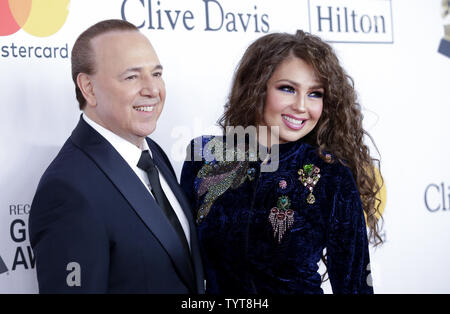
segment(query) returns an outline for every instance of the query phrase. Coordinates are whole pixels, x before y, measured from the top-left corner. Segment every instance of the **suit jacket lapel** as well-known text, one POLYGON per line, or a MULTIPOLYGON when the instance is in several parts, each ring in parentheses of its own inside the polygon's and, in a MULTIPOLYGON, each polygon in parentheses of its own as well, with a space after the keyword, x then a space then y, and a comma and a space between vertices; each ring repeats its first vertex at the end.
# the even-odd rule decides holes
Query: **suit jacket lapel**
POLYGON ((182 245, 176 233, 161 209, 137 176, 112 145, 82 119, 81 118, 71 137, 72 142, 87 154, 108 177, 126 199, 143 222, 160 242, 171 258, 185 284, 193 291, 198 291, 194 286, 194 278, 182 245))
POLYGON ((194 269, 196 277, 197 289, 200 293, 204 292, 203 273, 203 266, 201 260, 200 250, 198 246, 198 243, 196 227, 192 210, 190 205, 179 185, 176 178, 173 175, 162 155, 160 154, 157 146, 151 139, 147 138, 147 142, 152 152, 153 159, 169 185, 177 199, 187 218, 189 224, 190 232, 191 257, 192 257, 194 269))

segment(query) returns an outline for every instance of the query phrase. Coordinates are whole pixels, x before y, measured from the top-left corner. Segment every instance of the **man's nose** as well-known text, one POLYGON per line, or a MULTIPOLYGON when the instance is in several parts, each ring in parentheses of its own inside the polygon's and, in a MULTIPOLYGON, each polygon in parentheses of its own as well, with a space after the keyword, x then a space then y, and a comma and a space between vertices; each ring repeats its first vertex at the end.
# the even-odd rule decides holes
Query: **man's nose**
POLYGON ((144 77, 142 81, 141 90, 141 94, 144 96, 149 96, 153 97, 158 95, 159 91, 158 83, 156 82, 156 78, 150 75, 151 76, 144 77))

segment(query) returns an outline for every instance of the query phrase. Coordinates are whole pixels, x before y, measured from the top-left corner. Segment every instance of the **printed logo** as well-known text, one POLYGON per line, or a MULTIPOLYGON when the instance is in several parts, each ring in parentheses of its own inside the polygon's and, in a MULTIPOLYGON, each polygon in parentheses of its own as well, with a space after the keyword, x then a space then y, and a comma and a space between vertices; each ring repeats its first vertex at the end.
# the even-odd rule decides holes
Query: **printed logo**
POLYGON ((0 36, 7 36, 15 33, 20 29, 22 29, 31 35, 38 37, 47 37, 52 35, 61 29, 67 18, 69 11, 69 6, 70 0, 0 0, 0 36))
POLYGON ((393 43, 393 30, 391 0, 361 0, 357 1, 347 0, 308 0, 310 23, 310 32, 319 36, 329 42, 344 43, 393 43))
POLYGON ((71 262, 67 264, 66 270, 71 272, 66 276, 66 282, 69 287, 77 286, 80 287, 81 285, 81 267, 79 263, 75 262, 71 262))
MULTIPOLYGON (((379 212, 376 216, 379 219, 383 214, 386 206, 387 192, 386 185, 386 181, 384 181, 382 186, 376 197, 380 200, 379 212)), ((381 185, 382 181, 381 174, 378 168, 374 167, 376 176, 376 180, 379 185, 381 185)))
POLYGON ((439 184, 431 183, 425 188, 424 199, 425 206, 429 212, 435 213, 441 211, 450 211, 450 185, 448 185, 446 191, 446 185, 443 181, 439 184))
POLYGON ((1 256, 0 257, 0 274, 2 274, 9 271, 8 270, 8 269, 1 256))
POLYGON ((202 0, 204 8, 203 13, 193 11, 189 8, 175 7, 176 1, 162 3, 162 1, 142 0, 123 0, 121 7, 121 15, 123 20, 128 21, 136 25, 137 27, 152 30, 182 30, 191 31, 195 30, 210 31, 225 31, 230 33, 241 32, 268 33, 270 29, 269 20, 269 15, 256 5, 246 6, 243 4, 235 5, 230 1, 208 0, 202 0))
POLYGON ((438 52, 448 57, 450 57, 450 0, 441 0, 441 17, 443 18, 444 30, 444 36, 441 40, 438 50, 438 52))
MULTIPOLYGON (((387 196, 386 181, 382 179, 381 174, 378 168, 374 166, 375 175, 375 179, 378 185, 380 185, 383 183, 380 190, 376 195, 377 201, 376 199, 375 206, 379 205, 378 210, 378 211, 375 215, 376 218, 379 219, 382 217, 386 206, 387 196)), ((367 223, 367 215, 364 211, 364 215, 367 223)))

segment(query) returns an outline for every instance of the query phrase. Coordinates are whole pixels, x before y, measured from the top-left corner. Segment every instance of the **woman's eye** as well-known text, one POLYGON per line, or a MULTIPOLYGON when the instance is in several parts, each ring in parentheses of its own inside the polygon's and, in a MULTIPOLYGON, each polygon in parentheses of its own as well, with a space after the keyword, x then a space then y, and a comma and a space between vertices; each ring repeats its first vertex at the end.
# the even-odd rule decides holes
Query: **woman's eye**
POLYGON ((280 86, 278 89, 285 92, 290 93, 295 93, 295 88, 291 87, 293 86, 286 85, 282 85, 284 86, 280 86))
POLYGON ((309 95, 310 97, 317 98, 323 98, 323 92, 317 91, 313 91, 315 92, 311 92, 309 95))

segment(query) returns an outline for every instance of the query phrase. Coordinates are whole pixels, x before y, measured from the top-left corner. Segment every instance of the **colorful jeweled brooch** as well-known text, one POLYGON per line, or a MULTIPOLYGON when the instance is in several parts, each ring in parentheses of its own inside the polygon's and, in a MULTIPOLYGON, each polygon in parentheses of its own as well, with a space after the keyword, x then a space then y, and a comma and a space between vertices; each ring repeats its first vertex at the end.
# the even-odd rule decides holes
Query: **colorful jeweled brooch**
POLYGON ((313 164, 308 164, 303 166, 303 169, 298 170, 298 174, 300 175, 299 179, 302 183, 310 192, 310 193, 307 198, 307 202, 310 204, 314 204, 315 202, 315 197, 313 194, 313 190, 320 178, 320 169, 316 166, 313 164))
POLYGON ((278 234, 278 243, 280 243, 286 231, 292 227, 294 220, 294 211, 288 207, 292 204, 287 196, 278 197, 277 206, 272 208, 269 215, 269 220, 272 226, 275 239, 278 234))
POLYGON ((286 190, 287 184, 286 180, 280 180, 278 185, 279 185, 280 188, 284 190, 285 188, 286 190))

